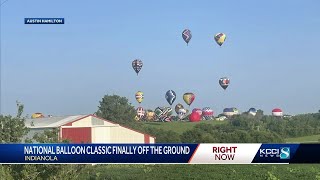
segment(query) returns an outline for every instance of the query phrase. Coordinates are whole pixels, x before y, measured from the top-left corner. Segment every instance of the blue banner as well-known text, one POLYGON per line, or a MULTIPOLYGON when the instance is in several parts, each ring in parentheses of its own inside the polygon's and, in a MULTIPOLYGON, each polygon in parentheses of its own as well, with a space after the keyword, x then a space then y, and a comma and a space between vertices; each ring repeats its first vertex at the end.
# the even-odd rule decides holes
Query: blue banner
POLYGON ((25 18, 24 20, 25 24, 64 24, 64 18, 25 18))
POLYGON ((0 144, 0 163, 188 163, 188 162, 196 148, 198 144, 157 144, 153 145, 139 144, 0 144))
POLYGON ((320 163, 320 144, 0 144, 0 164, 9 164, 13 163, 22 164, 64 164, 66 163, 77 164, 81 163, 86 164, 130 163, 131 164, 144 163, 161 164, 165 163, 174 164, 185 164, 189 163, 194 164, 232 164, 271 163, 320 163))

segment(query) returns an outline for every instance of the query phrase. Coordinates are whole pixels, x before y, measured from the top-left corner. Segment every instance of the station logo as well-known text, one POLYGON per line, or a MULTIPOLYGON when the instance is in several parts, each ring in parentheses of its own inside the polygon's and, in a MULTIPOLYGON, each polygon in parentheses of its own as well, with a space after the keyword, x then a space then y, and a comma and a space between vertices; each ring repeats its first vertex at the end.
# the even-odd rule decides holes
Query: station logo
POLYGON ((274 148, 264 149, 260 149, 260 157, 263 158, 263 157, 266 158, 275 158, 286 159, 290 159, 290 147, 283 147, 279 148, 274 148))

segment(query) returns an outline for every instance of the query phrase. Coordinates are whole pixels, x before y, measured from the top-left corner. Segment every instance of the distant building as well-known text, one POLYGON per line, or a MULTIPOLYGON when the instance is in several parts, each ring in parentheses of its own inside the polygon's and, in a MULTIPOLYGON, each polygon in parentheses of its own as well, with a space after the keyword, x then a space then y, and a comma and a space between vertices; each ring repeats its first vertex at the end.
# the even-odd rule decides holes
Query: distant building
POLYGON ((47 130, 58 128, 59 130, 59 139, 62 140, 67 139, 74 143, 144 143, 148 144, 151 143, 155 143, 155 137, 120 125, 110 121, 101 118, 94 115, 77 115, 75 116, 51 117, 31 119, 26 119, 26 127, 30 128, 30 131, 25 138, 32 138, 37 133, 41 133, 47 130))

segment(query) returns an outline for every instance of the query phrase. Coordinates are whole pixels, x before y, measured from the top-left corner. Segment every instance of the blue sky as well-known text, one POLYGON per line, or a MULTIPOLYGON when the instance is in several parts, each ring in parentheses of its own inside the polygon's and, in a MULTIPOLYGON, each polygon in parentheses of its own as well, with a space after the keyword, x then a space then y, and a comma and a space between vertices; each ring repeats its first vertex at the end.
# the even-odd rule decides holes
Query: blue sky
POLYGON ((15 100, 18 100, 25 104, 25 113, 41 112, 45 114, 63 115, 95 113, 102 97, 106 94, 116 94, 127 97, 137 107, 134 95, 139 89, 146 95, 141 107, 154 109, 158 106, 169 106, 164 97, 167 90, 174 90, 178 96, 174 104, 183 103, 182 96, 185 92, 195 92, 196 98, 191 108, 210 106, 217 115, 225 107, 236 107, 244 112, 251 107, 262 109, 268 115, 274 107, 281 107, 285 113, 294 114, 319 111, 320 107, 320 83, 319 76, 320 59, 319 49, 320 35, 320 2, 316 0, 297 1, 293 0, 275 1, 204 1, 149 1, 145 0, 133 1, 90 1, 60 0, 52 1, 30 0, 26 1, 8 0, 1 8, 2 72, 1 76, 2 88, 2 114, 12 114, 16 112, 15 100), (65 25, 24 25, 25 17, 65 17, 65 25), (130 63, 137 58, 141 59, 145 64, 137 78, 130 63), (213 35, 223 31, 228 37, 221 49, 213 40, 213 35), (186 27, 192 31, 193 37, 187 47, 180 34, 186 27), (218 84, 219 77, 228 76, 232 81, 226 92, 218 84))

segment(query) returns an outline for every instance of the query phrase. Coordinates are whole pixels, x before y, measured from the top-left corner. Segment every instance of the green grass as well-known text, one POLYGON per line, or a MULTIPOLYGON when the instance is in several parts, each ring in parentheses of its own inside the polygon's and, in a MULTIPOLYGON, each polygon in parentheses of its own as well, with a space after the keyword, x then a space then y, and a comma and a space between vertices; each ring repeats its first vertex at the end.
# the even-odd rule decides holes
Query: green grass
POLYGON ((213 165, 192 165, 186 164, 188 165, 100 165, 89 167, 82 172, 81 179, 153 179, 219 179, 237 179, 242 180, 253 179, 257 180, 276 179, 306 179, 311 180, 316 179, 320 179, 320 164, 286 165, 213 165))
POLYGON ((148 127, 159 128, 165 130, 171 130, 176 132, 180 134, 188 130, 190 130, 196 125, 200 123, 207 124, 211 124, 213 125, 225 123, 226 122, 220 121, 202 121, 200 122, 145 122, 144 125, 148 127))
POLYGON ((319 142, 320 136, 320 135, 310 135, 312 136, 307 136, 292 138, 288 138, 287 137, 286 142, 291 143, 302 143, 306 142, 304 143, 309 142, 319 142))

